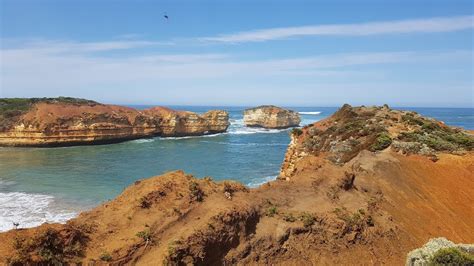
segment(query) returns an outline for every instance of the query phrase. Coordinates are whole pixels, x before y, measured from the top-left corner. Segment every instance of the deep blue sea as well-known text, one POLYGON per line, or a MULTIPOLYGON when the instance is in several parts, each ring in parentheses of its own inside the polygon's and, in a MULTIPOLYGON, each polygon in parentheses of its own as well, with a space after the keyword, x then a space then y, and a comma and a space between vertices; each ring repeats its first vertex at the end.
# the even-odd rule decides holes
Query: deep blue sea
MULTIPOLYGON (((201 113, 211 109, 224 109, 230 112, 231 125, 227 133, 200 137, 142 139, 117 144, 94 146, 83 146, 60 148, 0 148, 0 231, 12 229, 12 222, 19 222, 21 227, 29 227, 38 225, 44 222, 62 222, 76 215, 79 211, 91 208, 106 200, 112 199, 135 180, 157 175, 173 170, 181 169, 198 177, 212 176, 214 180, 234 179, 250 186, 255 186, 274 179, 278 173, 289 141, 289 130, 270 130, 247 128, 243 126, 242 113, 245 107, 205 107, 171 106, 173 109, 194 111, 201 113)), ((416 111, 421 114, 441 120, 450 125, 474 130, 474 108, 399 108, 416 111)), ((302 125, 317 121, 328 116, 338 109, 330 107, 292 107, 302 115, 302 125)), ((132 106, 138 108, 145 108, 149 106, 132 106)))

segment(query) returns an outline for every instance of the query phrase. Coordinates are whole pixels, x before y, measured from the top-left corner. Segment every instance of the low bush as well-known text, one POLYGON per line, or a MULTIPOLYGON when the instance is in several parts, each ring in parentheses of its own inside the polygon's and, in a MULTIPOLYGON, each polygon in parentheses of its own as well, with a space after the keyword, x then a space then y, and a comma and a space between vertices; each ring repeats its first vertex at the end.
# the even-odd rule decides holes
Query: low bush
POLYGON ((147 242, 152 240, 152 236, 150 230, 148 229, 141 231, 136 234, 137 237, 141 238, 145 241, 147 242))
POLYGON ((293 128, 291 132, 292 134, 293 135, 297 137, 303 134, 303 131, 299 128, 293 128))
POLYGON ((311 214, 307 213, 303 213, 301 216, 301 220, 303 223, 304 227, 310 227, 314 224, 316 220, 314 216, 311 214))
POLYGON ((193 181, 192 180, 189 184, 190 198, 191 201, 196 201, 200 202, 203 201, 204 197, 204 193, 197 182, 193 181))
POLYGON ((390 146, 392 142, 392 140, 390 136, 387 133, 383 132, 378 135, 375 141, 371 146, 371 150, 374 151, 378 151, 383 150, 390 146))
POLYGON ((286 214, 283 216, 283 220, 287 222, 295 222, 296 220, 296 218, 290 213, 291 214, 286 214))
POLYGON ((101 254, 99 258, 102 261, 108 262, 112 260, 112 256, 109 253, 105 252, 101 254))
POLYGON ((267 216, 272 217, 277 214, 278 214, 278 211, 276 206, 272 206, 268 208, 266 214, 267 216))
POLYGON ((151 207, 151 202, 147 199, 148 198, 144 196, 140 198, 139 202, 139 206, 142 208, 146 209, 151 207))
POLYGON ((468 253, 460 250, 457 248, 452 247, 450 248, 444 248, 439 250, 431 257, 429 261, 429 265, 474 265, 474 255, 468 253))

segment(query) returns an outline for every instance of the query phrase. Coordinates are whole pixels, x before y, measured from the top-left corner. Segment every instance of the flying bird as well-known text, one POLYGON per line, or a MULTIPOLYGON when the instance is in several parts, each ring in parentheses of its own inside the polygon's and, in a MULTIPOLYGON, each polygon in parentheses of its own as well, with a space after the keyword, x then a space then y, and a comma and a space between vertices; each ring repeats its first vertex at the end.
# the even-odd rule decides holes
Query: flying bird
POLYGON ((168 21, 169 20, 169 16, 165 13, 163 17, 168 21))

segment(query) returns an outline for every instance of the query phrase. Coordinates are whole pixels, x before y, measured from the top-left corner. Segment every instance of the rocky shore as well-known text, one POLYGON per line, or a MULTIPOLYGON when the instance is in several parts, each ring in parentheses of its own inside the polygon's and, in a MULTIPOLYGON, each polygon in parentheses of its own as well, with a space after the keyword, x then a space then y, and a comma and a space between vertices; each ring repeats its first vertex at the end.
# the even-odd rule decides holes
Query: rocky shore
POLYGON ((128 107, 103 104, 88 100, 61 97, 63 98, 6 99, 0 99, 0 146, 63 146, 113 143, 135 139, 159 136, 167 137, 188 136, 194 136, 226 132, 229 125, 229 117, 226 111, 216 110, 210 111, 202 115, 190 112, 178 111, 163 107, 156 107, 145 110, 138 110, 128 107))
POLYGON ((244 110, 244 124, 249 127, 261 127, 271 129, 281 129, 298 126, 301 120, 299 115, 297 112, 270 105, 266 105, 257 107, 244 110))
POLYGON ((279 179, 252 190, 233 181, 215 182, 210 177, 199 179, 180 171, 137 181, 116 198, 80 215, 66 224, 45 224, 36 228, 13 230, 0 234, 0 256, 7 265, 42 264, 124 265, 129 264, 152 265, 160 264, 171 265, 195 264, 200 265, 268 265, 275 264, 298 265, 316 264, 327 265, 404 265, 408 252, 421 246, 434 236, 443 236, 457 243, 474 243, 474 237, 474 184, 474 136, 464 130, 449 127, 438 121, 422 117, 414 113, 392 110, 387 107, 353 107, 345 105, 331 117, 300 129, 293 129, 291 140, 279 179))

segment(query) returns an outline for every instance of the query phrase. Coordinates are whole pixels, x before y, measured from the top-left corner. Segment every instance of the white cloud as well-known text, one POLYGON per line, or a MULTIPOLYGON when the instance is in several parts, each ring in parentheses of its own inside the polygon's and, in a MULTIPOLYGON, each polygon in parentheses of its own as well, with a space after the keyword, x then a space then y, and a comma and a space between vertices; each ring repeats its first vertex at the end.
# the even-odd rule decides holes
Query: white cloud
POLYGON ((32 53, 36 53, 57 54, 61 53, 74 54, 100 52, 104 52, 118 50, 126 50, 150 47, 169 45, 173 45, 173 42, 164 42, 140 40, 119 40, 113 41, 91 42, 78 42, 58 40, 37 40, 20 42, 19 40, 2 40, 6 47, 2 48, 3 53, 7 52, 32 53))
POLYGON ((446 32, 470 29, 474 28, 474 16, 457 16, 453 17, 442 17, 422 19, 405 20, 348 24, 314 25, 308 26, 275 28, 247 31, 230 34, 225 34, 212 37, 206 37, 199 39, 202 41, 228 43, 259 42, 272 40, 285 39, 293 37, 314 36, 330 35, 339 36, 358 36, 382 34, 419 33, 446 32))

